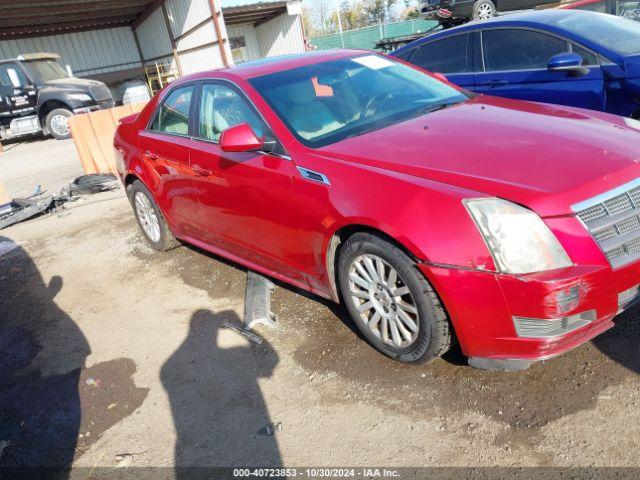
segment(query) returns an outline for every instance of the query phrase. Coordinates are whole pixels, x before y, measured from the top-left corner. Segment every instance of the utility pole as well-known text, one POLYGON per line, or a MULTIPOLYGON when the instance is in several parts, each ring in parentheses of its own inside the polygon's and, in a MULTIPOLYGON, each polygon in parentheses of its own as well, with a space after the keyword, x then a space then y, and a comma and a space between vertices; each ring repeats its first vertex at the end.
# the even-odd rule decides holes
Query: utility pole
POLYGON ((340 3, 337 3, 336 10, 337 8, 337 13, 338 23, 341 40, 341 44, 343 49, 345 48, 344 36, 342 26, 341 18, 340 3))

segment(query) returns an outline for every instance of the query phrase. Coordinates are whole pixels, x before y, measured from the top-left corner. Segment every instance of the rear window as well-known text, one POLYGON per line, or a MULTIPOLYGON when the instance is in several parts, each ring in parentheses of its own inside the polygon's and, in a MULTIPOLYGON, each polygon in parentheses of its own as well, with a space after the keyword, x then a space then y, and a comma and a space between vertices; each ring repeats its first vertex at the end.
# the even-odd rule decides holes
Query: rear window
POLYGON ((435 41, 417 48, 415 54, 411 59, 411 63, 430 71, 445 74, 465 73, 470 71, 468 57, 468 34, 461 34, 435 41))
POLYGON ((573 13, 575 14, 547 19, 549 24, 600 45, 620 55, 631 55, 640 54, 640 27, 638 22, 609 15, 582 11, 573 13))

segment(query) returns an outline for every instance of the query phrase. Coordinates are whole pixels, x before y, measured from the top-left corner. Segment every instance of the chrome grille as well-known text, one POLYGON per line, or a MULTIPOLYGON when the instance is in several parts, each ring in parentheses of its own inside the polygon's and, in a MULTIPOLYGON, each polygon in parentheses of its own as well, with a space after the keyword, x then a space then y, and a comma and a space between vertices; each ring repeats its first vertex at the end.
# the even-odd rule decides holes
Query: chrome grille
POLYGON ((110 89, 104 85, 90 86, 90 91, 95 101, 99 102, 112 99, 110 89))
POLYGON ((583 222, 614 268, 619 267, 640 259, 640 178, 604 194, 573 206, 573 208, 579 219, 583 222))

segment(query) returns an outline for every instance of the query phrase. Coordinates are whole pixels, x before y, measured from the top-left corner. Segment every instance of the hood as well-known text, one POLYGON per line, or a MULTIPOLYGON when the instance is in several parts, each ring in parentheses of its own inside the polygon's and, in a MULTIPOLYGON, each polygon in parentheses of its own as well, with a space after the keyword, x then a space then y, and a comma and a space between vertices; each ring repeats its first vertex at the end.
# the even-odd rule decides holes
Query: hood
POLYGON ((640 176, 640 131, 628 128, 621 117, 578 109, 504 99, 482 95, 466 102, 379 130, 323 147, 319 152, 324 155, 453 185, 492 196, 500 197, 529 207, 542 216, 571 215, 571 205, 612 189, 640 176))
POLYGON ((49 87, 53 87, 61 89, 77 90, 84 91, 88 91, 92 87, 105 86, 105 84, 99 81, 79 78, 73 77, 68 77, 68 78, 49 80, 43 83, 44 86, 49 87))

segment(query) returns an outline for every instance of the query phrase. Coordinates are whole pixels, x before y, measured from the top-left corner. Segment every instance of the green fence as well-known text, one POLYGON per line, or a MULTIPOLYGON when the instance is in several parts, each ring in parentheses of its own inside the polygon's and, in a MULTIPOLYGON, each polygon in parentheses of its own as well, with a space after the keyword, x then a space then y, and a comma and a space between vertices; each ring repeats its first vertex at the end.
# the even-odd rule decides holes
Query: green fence
POLYGON ((366 49, 373 50, 378 42, 384 38, 389 38, 400 37, 424 32, 436 26, 438 22, 418 19, 373 26, 360 29, 352 30, 343 32, 342 37, 339 33, 315 37, 310 39, 310 43, 318 49, 323 50, 342 48, 344 38, 344 48, 366 49))

